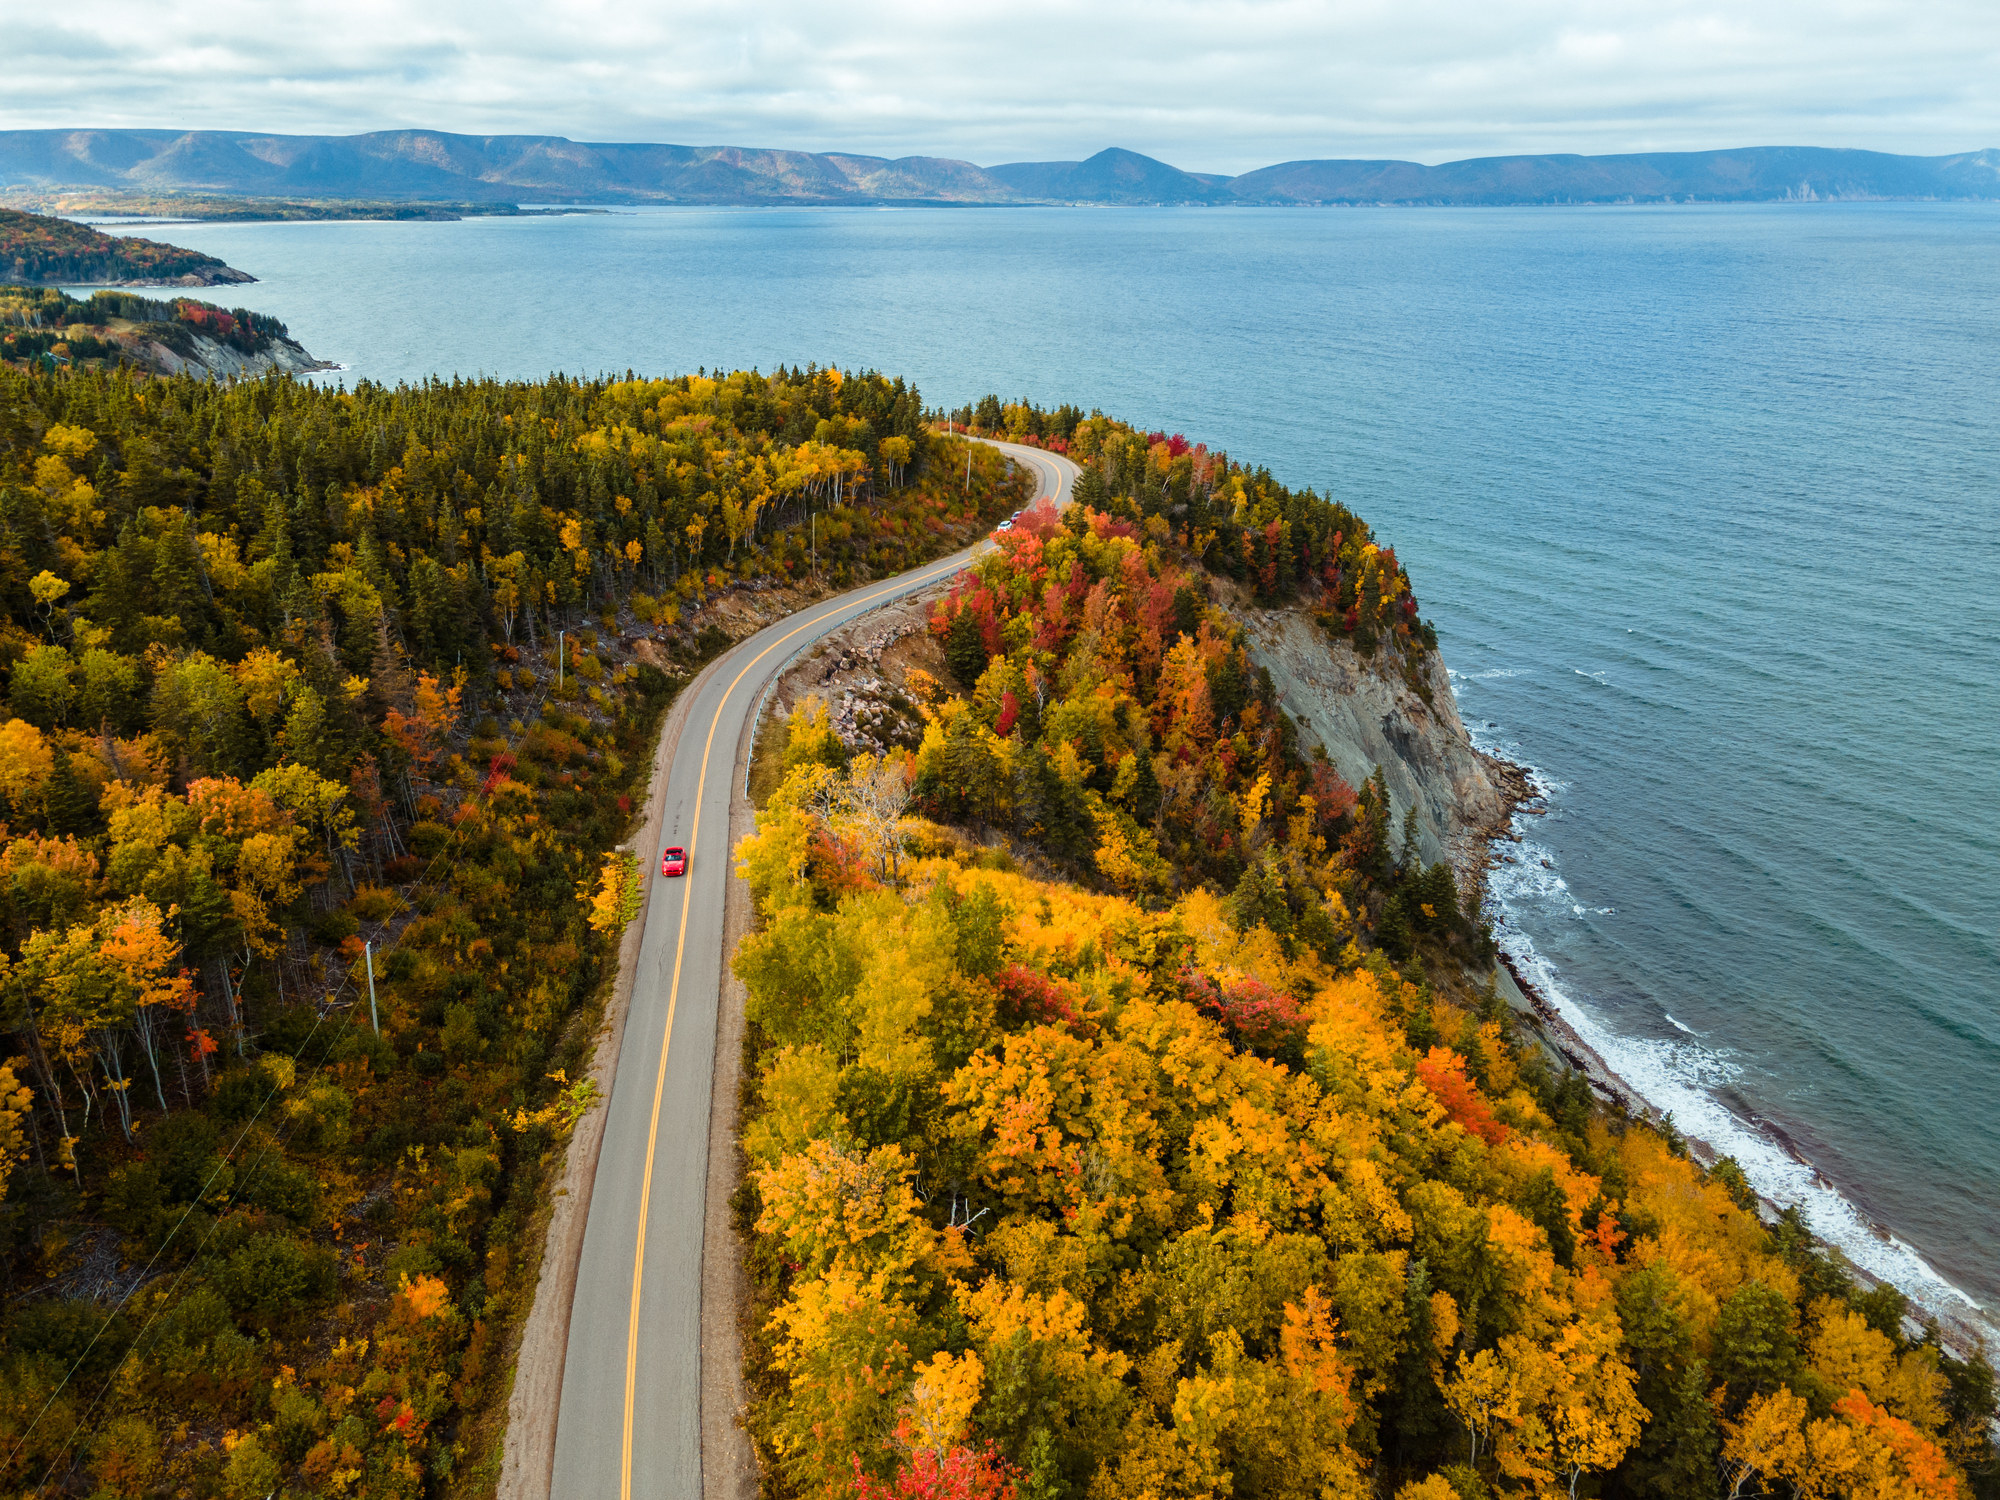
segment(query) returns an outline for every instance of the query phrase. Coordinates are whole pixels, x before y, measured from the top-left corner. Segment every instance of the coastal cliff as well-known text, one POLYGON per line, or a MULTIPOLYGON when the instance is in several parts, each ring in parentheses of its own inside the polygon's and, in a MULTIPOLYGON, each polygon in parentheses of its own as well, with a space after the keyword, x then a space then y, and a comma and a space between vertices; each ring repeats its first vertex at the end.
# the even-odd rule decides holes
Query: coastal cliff
POLYGON ((300 374, 341 368, 334 362, 319 360, 291 338, 274 338, 259 348, 247 352, 204 335, 191 334, 182 348, 141 334, 127 334, 125 344, 137 362, 163 375, 185 374, 216 379, 258 378, 270 373, 300 374))
POLYGON ((1669 1123, 1600 1109, 1620 1098, 1533 994, 1513 986, 1466 894, 1516 798, 1506 768, 1477 755, 1403 568, 1351 512, 1198 459, 1164 437, 1136 447, 1090 418, 1073 428, 1112 456, 1079 476, 1067 511, 1033 506, 933 594, 855 622, 792 665, 776 687, 747 781, 762 815, 734 850, 760 921, 735 950, 744 1008, 740 1207, 750 1434, 768 1471, 813 1484, 911 1489, 907 1457, 829 1397, 825 1369, 970 1330, 962 1410, 998 1481, 1033 1464, 1091 1494, 1140 1494, 1171 1455, 1211 1442, 1244 1491, 1424 1494, 1502 1493, 1551 1422, 1594 1421, 1608 1437, 1562 1476, 1597 1491, 1711 1493, 1751 1422, 1870 1455, 1886 1494, 1964 1495, 1947 1452, 1984 1456, 1991 1384, 1912 1332, 1900 1293, 1861 1287, 1794 1217, 1770 1225, 1734 1162, 1702 1167, 1669 1123), (1301 1348, 1309 1306, 1359 1366, 1347 1430, 1320 1429, 1282 1452, 1256 1427, 1196 1426, 1187 1414, 1195 1379, 1228 1380, 1271 1410, 1275 1314, 1245 1292, 1290 1278, 1301 1299, 1282 1313, 1301 1348), (1068 1439, 1009 1425, 1024 1339, 1015 1308, 1074 1307, 1075 1369, 1163 1370, 1150 1411, 1116 1379, 1074 1383, 1068 1439), (1480 1412, 1466 1396, 1486 1379, 1569 1391, 1480 1469, 1434 1411, 1480 1412), (826 1194, 896 1172, 910 1185, 864 1250, 826 1238, 826 1194), (1787 1378, 1803 1391, 1846 1390, 1829 1418, 1732 1377, 1771 1345, 1765 1328, 1799 1329, 1787 1378), (964 1272, 895 1281, 943 1222, 964 1272), (1898 1379, 1971 1398, 1878 1423, 1898 1379), (851 1285, 884 1287, 865 1333, 818 1315, 851 1285), (1563 1365, 1585 1328, 1600 1351, 1587 1368, 1563 1365), (1183 1373, 1198 1335, 1222 1374, 1183 1373))
POLYGON ((1279 703, 1300 729, 1302 752, 1318 745, 1346 781, 1358 788, 1379 765, 1393 804, 1392 819, 1399 826, 1407 808, 1416 807, 1420 854, 1426 862, 1447 860, 1467 889, 1483 865, 1487 842, 1503 834, 1520 790, 1509 783, 1518 773, 1475 750, 1460 718, 1445 663, 1435 650, 1419 656, 1414 670, 1429 694, 1420 694, 1397 669, 1402 656, 1387 649, 1365 658, 1349 642, 1335 639, 1309 614, 1297 609, 1244 609, 1237 612, 1252 663, 1270 673, 1279 703))
POLYGON ((230 380, 276 373, 294 375, 339 368, 308 353, 276 319, 244 309, 228 310, 184 297, 165 303, 125 292, 101 291, 82 301, 56 289, 0 285, 0 360, 49 368, 131 367, 150 373, 230 380))

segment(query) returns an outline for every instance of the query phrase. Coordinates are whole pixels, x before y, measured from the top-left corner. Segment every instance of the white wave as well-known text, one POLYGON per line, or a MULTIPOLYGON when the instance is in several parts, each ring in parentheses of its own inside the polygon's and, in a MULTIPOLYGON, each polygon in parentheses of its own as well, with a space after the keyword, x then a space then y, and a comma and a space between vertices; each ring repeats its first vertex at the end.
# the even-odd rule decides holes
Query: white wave
POLYGON ((1574 674, 1601 685, 1609 685, 1605 671, 1587 672, 1581 669, 1572 668, 1574 674))
MULTIPOLYGON (((1742 1073, 1725 1051, 1678 1039, 1630 1037, 1614 1030, 1565 988, 1553 965, 1534 945, 1524 924, 1579 919, 1587 909, 1572 900, 1553 849, 1530 838, 1531 817, 1518 813, 1512 827, 1513 842, 1492 865, 1488 885, 1496 941, 1518 974, 1542 994, 1583 1041, 1654 1110, 1671 1115, 1678 1131, 1737 1161, 1760 1196, 1782 1207, 1798 1205, 1812 1231, 1870 1276, 1893 1283, 1921 1307, 1951 1309, 2000 1338, 1987 1308, 1939 1274, 1915 1248, 1867 1218, 1812 1166, 1770 1132, 1736 1115, 1715 1095, 1742 1073)), ((1554 799, 1563 785, 1524 761, 1514 757, 1544 801, 1554 799)), ((1699 1035, 1670 1015, 1666 1018, 1690 1039, 1699 1035)))
POLYGON ((1664 1012, 1665 1018, 1668 1022, 1687 1035, 1694 1036, 1699 1034, 1676 1018, 1669 1012, 1664 1012))

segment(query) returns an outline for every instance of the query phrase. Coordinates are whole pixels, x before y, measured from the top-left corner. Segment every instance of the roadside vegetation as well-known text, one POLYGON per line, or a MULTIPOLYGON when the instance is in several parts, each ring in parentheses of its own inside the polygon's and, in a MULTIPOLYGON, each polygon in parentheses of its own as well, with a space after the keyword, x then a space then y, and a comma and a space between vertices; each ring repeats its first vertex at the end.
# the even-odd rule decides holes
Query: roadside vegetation
POLYGON ((0 1494, 372 1497, 490 1493, 497 1474, 511 1349, 535 1286, 548 1179, 578 1114, 605 981, 642 887, 626 854, 661 713, 690 671, 731 639, 701 611, 729 590, 856 583, 963 545, 1026 494, 994 454, 929 434, 912 389, 876 376, 814 370, 646 381, 462 382, 338 391, 275 378, 230 387, 111 371, 0 372, 0 1283, 0 1494))
POLYGON ((1403 662, 1431 648, 1402 571, 1350 513, 1169 439, 1081 416, 1052 431, 1046 415, 993 402, 978 427, 1066 448, 1087 470, 1069 515, 1033 511, 940 603, 933 620, 947 675, 917 688, 925 732, 917 750, 856 754, 809 699, 764 752, 768 804, 739 854, 762 924, 735 958, 748 993, 746 1181, 736 1203, 757 1300, 748 1360, 767 1493, 819 1497, 1387 1497, 1446 1500, 1508 1495, 1958 1497, 1996 1494, 1991 1368, 1952 1357, 1892 1287, 1863 1288, 1790 1215, 1767 1223, 1733 1162, 1702 1171, 1675 1135, 1604 1109, 1518 1025, 1484 979, 1492 951, 1446 867, 1423 868, 1376 781, 1357 789, 1303 756, 1217 600, 1230 588, 1297 608, 1403 662))

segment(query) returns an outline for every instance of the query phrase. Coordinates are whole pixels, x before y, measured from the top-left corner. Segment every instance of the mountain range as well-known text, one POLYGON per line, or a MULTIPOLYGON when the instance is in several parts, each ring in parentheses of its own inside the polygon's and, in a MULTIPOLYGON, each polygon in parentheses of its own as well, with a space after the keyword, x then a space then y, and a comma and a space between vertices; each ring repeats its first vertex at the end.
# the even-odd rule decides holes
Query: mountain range
POLYGON ((1190 172, 1118 147, 1079 161, 1008 163, 985 167, 954 159, 635 143, 582 143, 555 136, 472 136, 411 129, 346 136, 300 136, 219 131, 57 129, 0 131, 0 191, 99 190, 373 200, 633 204, 1350 204, 1476 205, 1704 201, 2000 199, 2000 149, 1924 158, 1848 149, 1777 147, 1596 156, 1528 155, 1479 158, 1431 166, 1400 160, 1299 159, 1232 176, 1190 172))

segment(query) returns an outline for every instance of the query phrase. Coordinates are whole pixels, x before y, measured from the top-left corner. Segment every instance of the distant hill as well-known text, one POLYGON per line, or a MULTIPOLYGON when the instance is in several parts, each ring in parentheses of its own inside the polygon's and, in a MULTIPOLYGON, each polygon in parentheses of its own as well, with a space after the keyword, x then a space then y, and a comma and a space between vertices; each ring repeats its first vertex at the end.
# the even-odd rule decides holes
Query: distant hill
POLYGON ((1205 177, 1187 173, 1150 157, 1113 147, 1080 162, 1010 163, 987 168, 985 175, 1002 183, 1018 197, 1031 200, 1102 203, 1194 203, 1231 201, 1227 178, 1205 177))
POLYGON ((0 188, 39 192, 85 188, 132 193, 458 203, 945 204, 1069 203, 1282 204, 1516 204, 1853 199, 2000 199, 2000 150, 1928 158, 1810 147, 1765 147, 1709 152, 1492 157, 1432 165, 1393 160, 1308 160, 1283 163, 1233 177, 1189 171, 1116 147, 1081 161, 1007 163, 988 168, 953 159, 634 143, 581 143, 554 136, 471 136, 412 130, 334 137, 153 130, 0 131, 0 188))
POLYGON ((134 130, 0 131, 0 186, 113 188, 157 193, 184 192, 282 197, 489 202, 688 202, 693 203, 1006 202, 1015 195, 970 163, 924 157, 899 159, 729 147, 577 143, 558 137, 510 136, 473 137, 426 131, 393 131, 342 138, 134 130))
POLYGON ((0 208, 0 281, 35 287, 68 285, 203 286, 244 283, 256 279, 211 256, 149 239, 111 236, 69 220, 0 208))
POLYGON ((1781 147, 1686 153, 1654 153, 1590 157, 1571 155, 1494 157, 1426 166, 1412 162, 1337 160, 1287 162, 1230 179, 1229 190, 1238 201, 1274 203, 1372 203, 1474 205, 1688 201, 1708 202, 1881 199, 2000 199, 2000 150, 1924 158, 1855 150, 1781 147))

